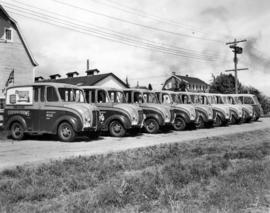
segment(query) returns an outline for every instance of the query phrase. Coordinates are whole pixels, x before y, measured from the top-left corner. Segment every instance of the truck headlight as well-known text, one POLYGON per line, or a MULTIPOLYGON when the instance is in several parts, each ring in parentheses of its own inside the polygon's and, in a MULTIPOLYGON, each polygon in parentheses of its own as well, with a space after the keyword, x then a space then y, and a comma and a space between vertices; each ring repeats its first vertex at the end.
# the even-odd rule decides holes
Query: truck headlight
POLYGON ((89 114, 87 112, 87 114, 84 119, 84 127, 90 127, 91 125, 91 118, 89 114))
POLYGON ((208 114, 208 119, 212 119, 213 118, 213 114, 212 111, 209 111, 208 114))

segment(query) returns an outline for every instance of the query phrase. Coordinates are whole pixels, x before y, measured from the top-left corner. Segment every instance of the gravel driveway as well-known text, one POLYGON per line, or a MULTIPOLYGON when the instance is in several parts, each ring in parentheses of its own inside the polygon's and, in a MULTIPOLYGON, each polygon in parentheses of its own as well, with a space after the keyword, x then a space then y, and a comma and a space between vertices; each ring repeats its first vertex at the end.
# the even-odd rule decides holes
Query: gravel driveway
POLYGON ((260 121, 246 124, 215 128, 178 132, 173 131, 168 133, 157 134, 157 135, 144 134, 137 136, 120 138, 102 137, 98 140, 89 141, 81 140, 77 142, 69 143, 60 142, 53 139, 47 140, 42 137, 21 141, 1 140, 0 145, 0 170, 10 167, 27 164, 46 162, 53 159, 53 160, 66 158, 76 156, 80 156, 111 152, 134 148, 142 147, 166 143, 182 142, 192 140, 225 135, 250 131, 268 128, 270 128, 270 118, 262 118, 260 121))

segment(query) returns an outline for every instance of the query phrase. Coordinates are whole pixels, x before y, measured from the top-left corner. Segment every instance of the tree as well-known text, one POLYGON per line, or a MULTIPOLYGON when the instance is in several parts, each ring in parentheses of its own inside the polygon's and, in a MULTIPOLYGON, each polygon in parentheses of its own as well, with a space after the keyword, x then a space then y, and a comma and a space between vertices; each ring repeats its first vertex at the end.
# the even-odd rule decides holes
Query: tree
MULTIPOLYGON (((210 93, 223 93, 230 94, 235 93, 235 79, 233 75, 231 74, 228 75, 224 74, 221 73, 221 74, 215 77, 216 76, 213 76, 213 80, 211 84, 210 85, 210 93)), ((241 88, 241 84, 239 83, 238 83, 238 88, 239 92, 241 88)))
POLYGON ((178 92, 179 91, 186 91, 186 89, 187 85, 185 81, 181 81, 179 84, 178 92))
MULTIPOLYGON (((230 74, 229 75, 223 74, 221 74, 217 76, 213 76, 213 80, 211 84, 210 85, 210 93, 214 93, 231 94, 235 93, 235 80, 234 76, 230 74)), ((253 87, 249 86, 246 86, 242 85, 240 82, 238 83, 239 87, 238 89, 239 93, 247 93, 256 95, 262 107, 265 114, 269 113, 270 111, 270 101, 269 97, 266 96, 261 93, 260 91, 253 87)))

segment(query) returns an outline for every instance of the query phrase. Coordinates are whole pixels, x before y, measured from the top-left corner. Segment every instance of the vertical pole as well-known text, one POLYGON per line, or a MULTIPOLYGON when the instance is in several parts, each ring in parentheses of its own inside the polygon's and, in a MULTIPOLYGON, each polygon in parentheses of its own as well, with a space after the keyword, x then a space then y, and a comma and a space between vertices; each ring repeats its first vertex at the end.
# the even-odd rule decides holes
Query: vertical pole
MULTIPOLYGON (((234 50, 234 58, 235 72, 235 94, 238 94, 238 76, 237 73, 238 75, 237 70, 237 65, 238 61, 237 56, 236 47, 234 50)), ((235 38, 234 42, 235 40, 235 48, 237 45, 236 41, 237 41, 235 38)))

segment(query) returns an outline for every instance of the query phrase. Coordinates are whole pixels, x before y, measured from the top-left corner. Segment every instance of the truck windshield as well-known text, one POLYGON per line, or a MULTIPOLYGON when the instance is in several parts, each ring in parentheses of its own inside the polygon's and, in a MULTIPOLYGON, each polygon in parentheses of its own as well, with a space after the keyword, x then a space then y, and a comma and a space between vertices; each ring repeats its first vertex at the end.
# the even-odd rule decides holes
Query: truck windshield
POLYGON ((124 93, 121 91, 117 91, 112 90, 108 91, 111 102, 116 103, 125 103, 127 102, 125 98, 124 93))
POLYGON ((143 102, 146 103, 159 103, 157 98, 155 94, 153 93, 148 92, 144 92, 143 95, 143 102))
POLYGON ((180 96, 177 94, 171 94, 171 97, 174 103, 180 104, 184 104, 183 103, 181 100, 180 96))
POLYGON ((58 89, 61 99, 63 100, 61 101, 68 102, 78 102, 85 103, 85 99, 83 93, 83 91, 79 89, 67 88, 60 88, 58 89))
POLYGON ((224 104, 231 104, 228 97, 226 96, 222 96, 222 98, 221 98, 224 104))

